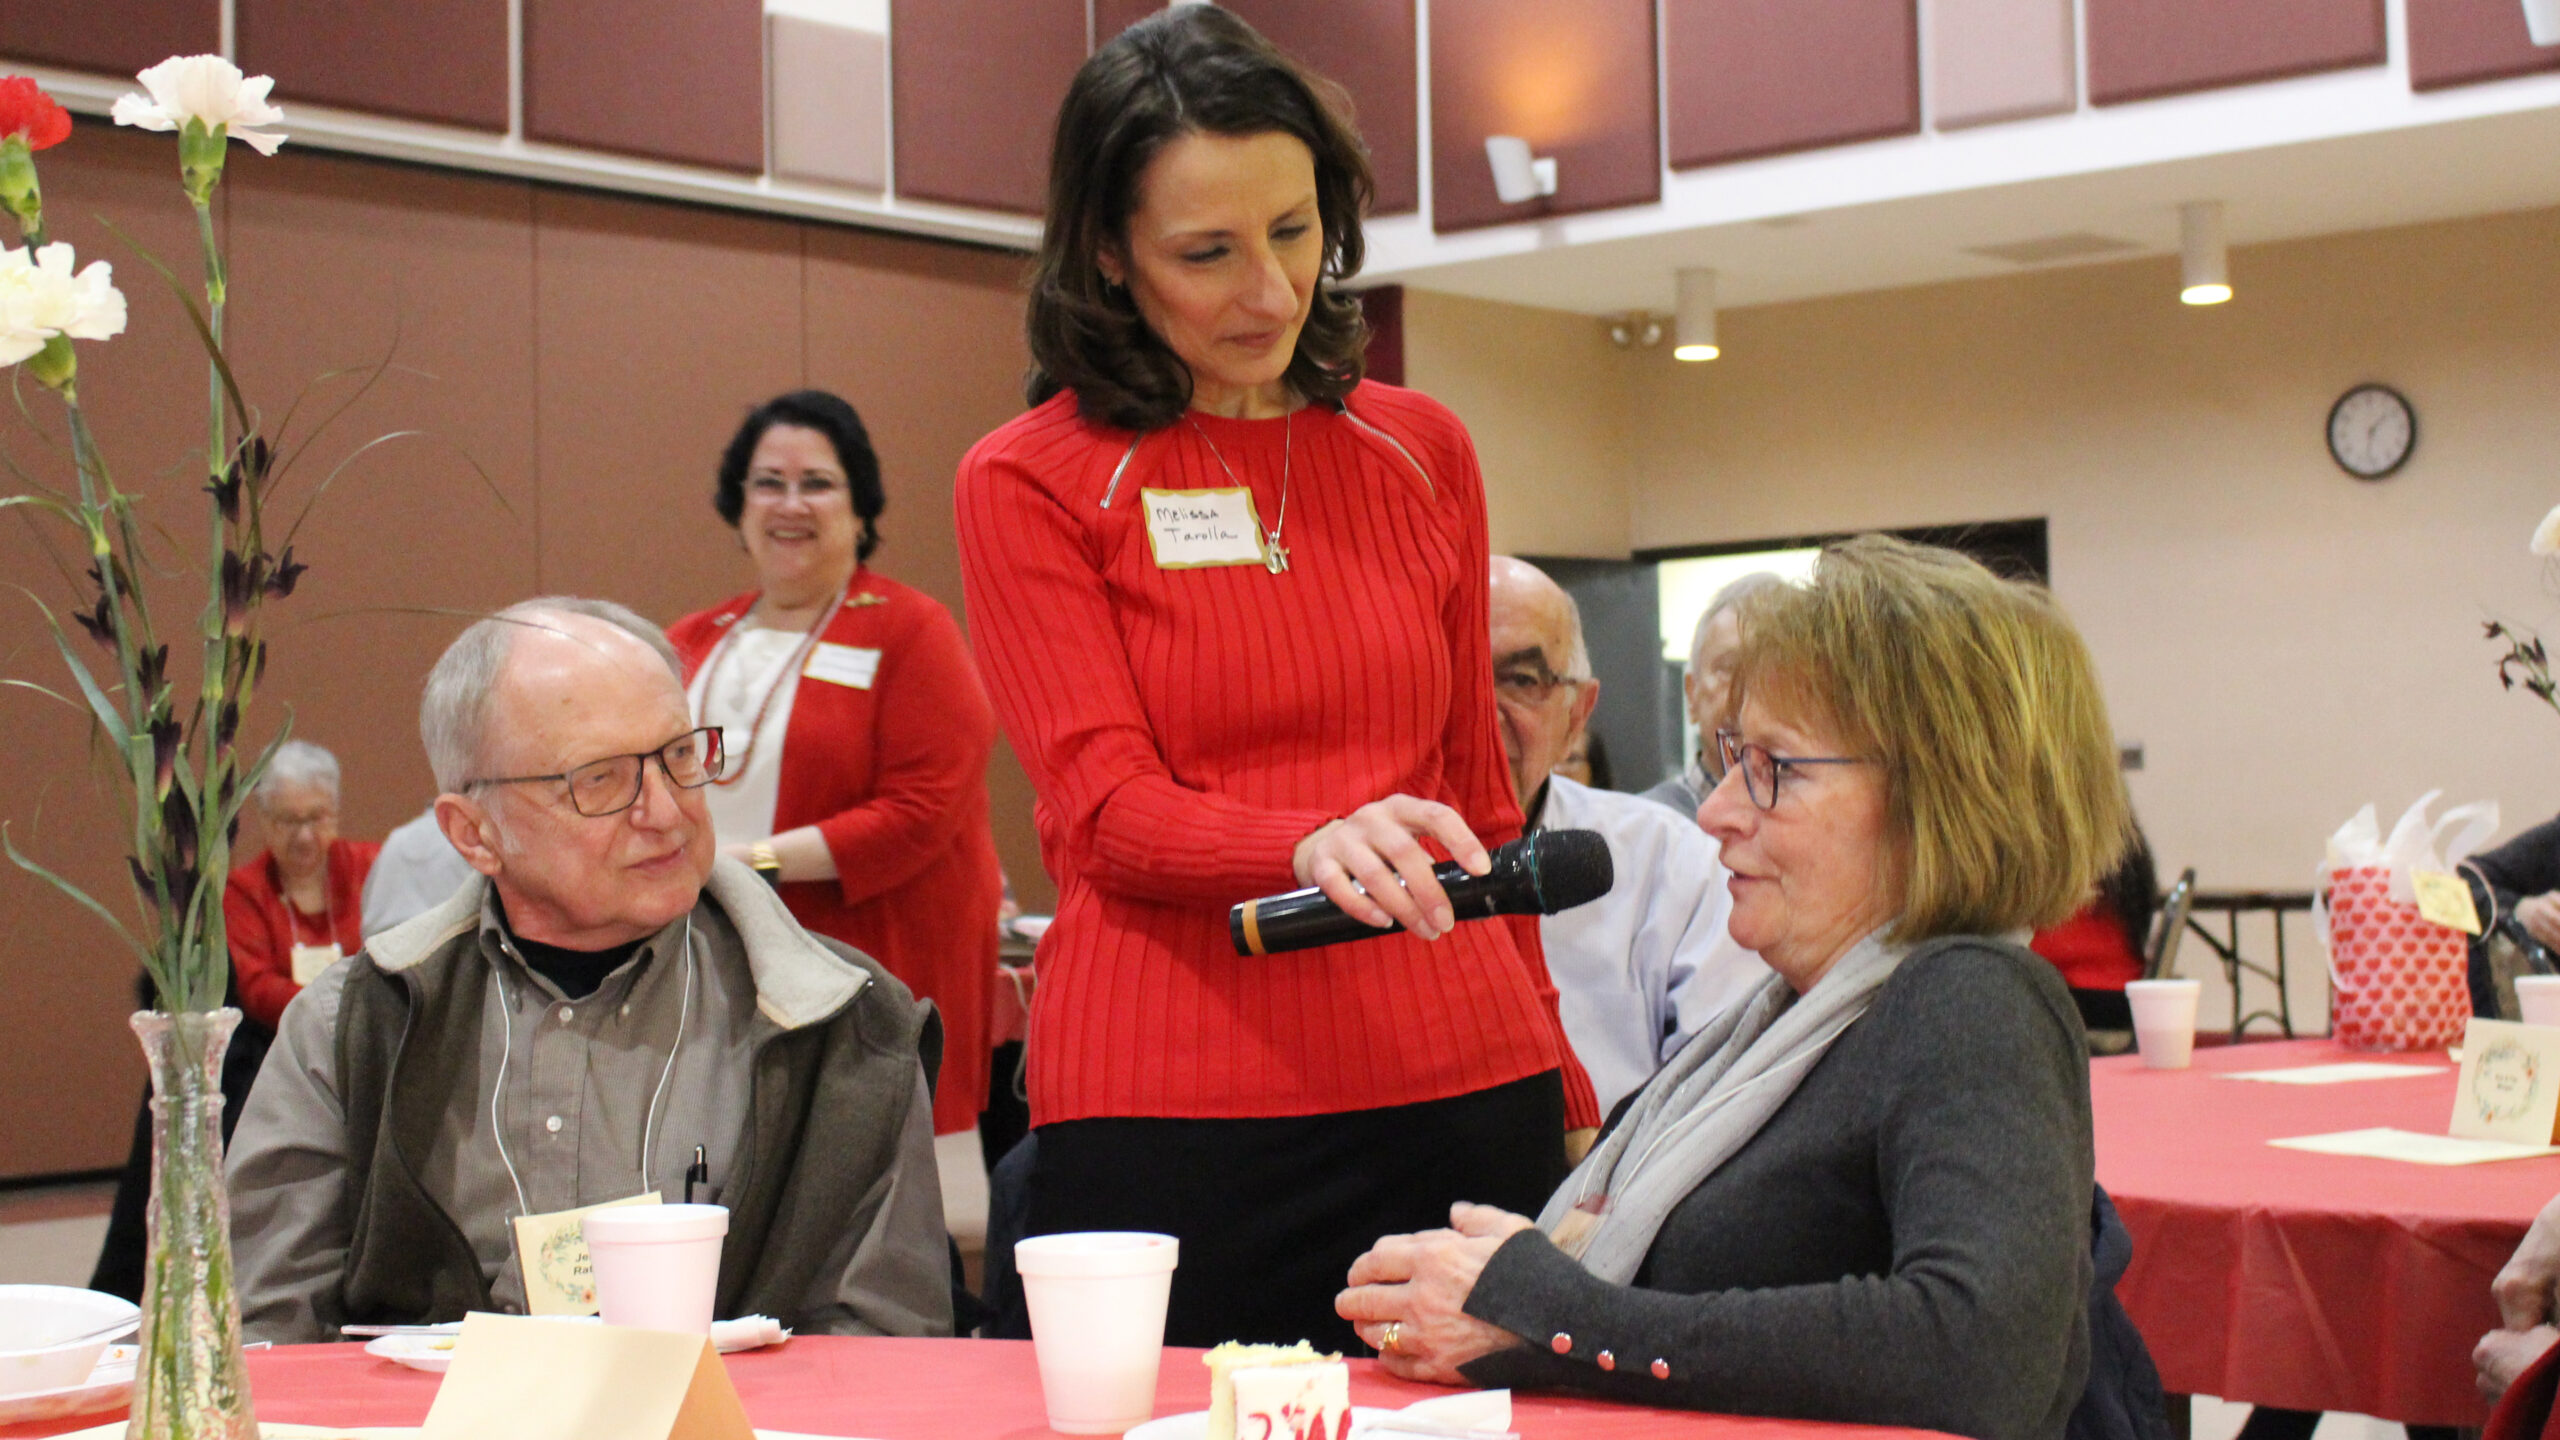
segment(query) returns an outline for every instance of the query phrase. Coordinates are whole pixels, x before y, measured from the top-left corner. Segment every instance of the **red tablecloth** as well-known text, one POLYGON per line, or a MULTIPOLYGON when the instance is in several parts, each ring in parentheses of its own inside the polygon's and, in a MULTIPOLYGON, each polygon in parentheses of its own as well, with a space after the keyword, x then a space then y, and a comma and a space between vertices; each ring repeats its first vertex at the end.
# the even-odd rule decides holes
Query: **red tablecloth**
POLYGON ((2560 1157, 2447 1168, 2275 1149, 2267 1140, 2377 1126, 2443 1134, 2451 1116, 2456 1074, 2440 1051, 2400 1057, 2349 1051, 2323 1039, 2199 1049, 2190 1071, 2148 1071, 2131 1055, 2092 1063, 2098 1174, 2135 1238, 2135 1256, 2118 1294, 2145 1336, 2169 1390, 2297 1409, 2350 1411, 2414 1423, 2480 1425, 2488 1411, 2473 1391, 2469 1349, 2499 1319, 2487 1288, 2542 1205, 2560 1191, 2560 1157), (2222 1079, 2215 1072, 2281 1068, 2349 1060, 2394 1060, 2445 1067, 2438 1075, 2304 1087, 2222 1079))
MULTIPOLYGON (((729 1371, 753 1422, 759 1427, 876 1440, 1002 1440, 1049 1436, 1029 1342, 803 1337, 775 1349, 726 1357, 729 1371)), ((349 1344, 277 1348, 248 1356, 258 1415, 269 1422, 406 1427, 422 1423, 441 1379, 376 1360, 349 1344)), ((1515 1394, 1514 1427, 1525 1440, 1907 1440, 1946 1440, 1932 1432, 1655 1411, 1590 1400, 1515 1394)), ((1160 1373, 1156 1412, 1159 1416, 1206 1408, 1210 1386, 1197 1350, 1168 1349, 1160 1373)), ((1351 1362, 1354 1403, 1392 1407, 1451 1391, 1395 1380, 1366 1359, 1351 1362)), ((0 1437, 56 1435, 113 1420, 112 1413, 38 1426, 0 1427, 0 1437)))

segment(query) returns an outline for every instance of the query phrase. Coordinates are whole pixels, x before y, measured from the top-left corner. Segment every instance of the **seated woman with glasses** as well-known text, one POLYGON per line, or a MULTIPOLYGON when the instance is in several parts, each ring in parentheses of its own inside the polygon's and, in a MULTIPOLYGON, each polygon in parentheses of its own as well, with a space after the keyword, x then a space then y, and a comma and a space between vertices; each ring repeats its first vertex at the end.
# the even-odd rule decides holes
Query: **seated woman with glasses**
POLYGON ((1710 1025, 1637 1094, 1536 1219, 1462 1203, 1449 1230, 1385 1237, 1354 1265, 1338 1307, 1400 1377, 1485 1386, 1572 1387, 1650 1405, 1930 1428, 1993 1440, 2062 1437, 2089 1375, 2093 1154, 2085 1052, 2074 1007, 2054 969, 2011 938, 2068 914, 2124 847, 2130 828, 2101 694, 2083 643, 2050 596, 1945 551, 1867 536, 1828 550, 1811 584, 1752 596, 1720 746, 1726 771, 1699 811, 1732 873, 1731 932, 1773 971, 1757 994, 1710 1025))

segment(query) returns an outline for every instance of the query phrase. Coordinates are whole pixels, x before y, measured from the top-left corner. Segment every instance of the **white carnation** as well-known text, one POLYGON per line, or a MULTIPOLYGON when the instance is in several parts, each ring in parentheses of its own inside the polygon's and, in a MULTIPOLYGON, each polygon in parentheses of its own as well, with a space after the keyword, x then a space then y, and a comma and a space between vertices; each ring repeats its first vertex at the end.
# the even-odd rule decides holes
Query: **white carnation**
POLYGON ((280 123, 284 113, 266 100, 274 80, 266 76, 245 78, 237 66, 217 55, 174 56, 138 74, 150 97, 129 94, 118 99, 111 110, 116 123, 157 131, 181 130, 190 119, 200 122, 209 131, 228 126, 228 136, 249 143, 263 155, 273 155, 286 136, 250 128, 280 123))
POLYGON ((73 246, 56 242, 33 252, 0 249, 0 365, 14 365, 37 353, 55 334, 81 340, 103 340, 121 333, 127 324, 126 300, 112 283, 111 264, 99 260, 76 272, 73 246))

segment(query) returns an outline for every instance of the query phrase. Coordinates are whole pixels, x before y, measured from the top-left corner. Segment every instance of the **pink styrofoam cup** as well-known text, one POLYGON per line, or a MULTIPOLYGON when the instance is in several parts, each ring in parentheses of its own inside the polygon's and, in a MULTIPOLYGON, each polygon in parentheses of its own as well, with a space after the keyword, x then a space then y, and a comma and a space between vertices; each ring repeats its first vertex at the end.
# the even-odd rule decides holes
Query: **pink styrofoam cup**
POLYGON ((2516 977, 2513 983, 2522 1023, 2539 1026, 2560 1026, 2560 976, 2527 975, 2516 977))
POLYGON ((1175 1237, 1139 1232, 1080 1232, 1033 1237, 1016 1243, 1015 1260, 1025 1296, 1050 1428, 1066 1434, 1118 1434, 1152 1419, 1172 1274, 1179 1255, 1175 1237))
POLYGON ((2183 1069, 2190 1065, 2201 985, 2196 979, 2159 979, 2129 981, 2125 988, 2141 1057, 2146 1068, 2183 1069))
POLYGON ((583 1220, 601 1318, 610 1325, 708 1335, 712 1324, 721 1253, 729 1219, 726 1207, 704 1204, 618 1206, 591 1212, 583 1220))

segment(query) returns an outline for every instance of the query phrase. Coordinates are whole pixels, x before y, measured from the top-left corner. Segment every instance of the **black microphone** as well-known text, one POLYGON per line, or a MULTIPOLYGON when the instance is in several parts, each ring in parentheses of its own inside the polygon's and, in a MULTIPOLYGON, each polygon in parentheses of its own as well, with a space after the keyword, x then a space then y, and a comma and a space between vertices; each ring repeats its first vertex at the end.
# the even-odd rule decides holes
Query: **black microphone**
MULTIPOLYGON (((1615 877, 1606 838, 1594 830, 1537 831, 1491 852, 1491 869, 1483 876, 1470 875, 1455 862, 1435 866, 1434 875, 1447 894, 1459 921, 1505 914, 1552 914, 1607 895, 1615 877)), ((1239 956, 1264 955, 1374 937, 1403 929, 1397 923, 1381 929, 1351 916, 1316 887, 1236 904, 1230 911, 1230 938, 1239 956)))

